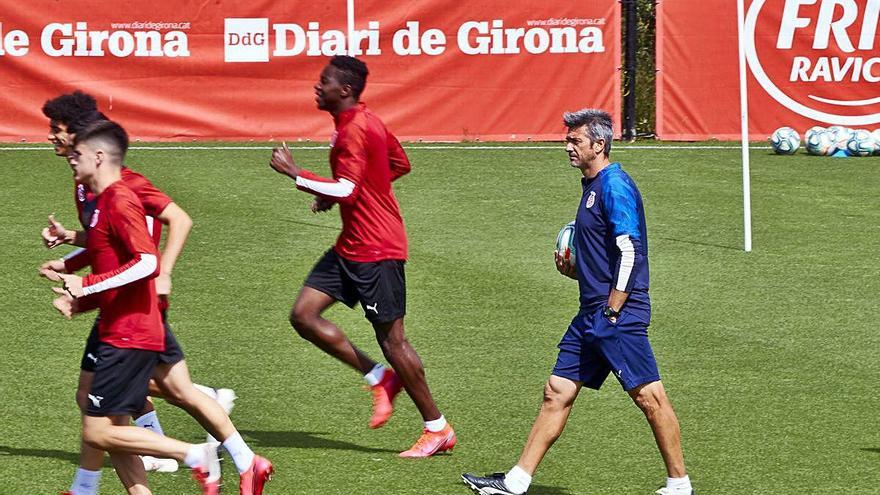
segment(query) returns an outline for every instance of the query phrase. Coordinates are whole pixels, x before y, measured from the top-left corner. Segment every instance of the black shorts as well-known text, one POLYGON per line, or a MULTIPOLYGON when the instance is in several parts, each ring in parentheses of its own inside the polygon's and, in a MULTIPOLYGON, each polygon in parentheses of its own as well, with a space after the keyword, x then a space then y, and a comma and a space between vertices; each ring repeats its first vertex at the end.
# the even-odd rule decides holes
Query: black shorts
POLYGON ((371 323, 387 323, 403 317, 406 312, 406 288, 404 268, 405 260, 387 260, 363 263, 346 260, 330 248, 316 264, 303 285, 316 289, 353 308, 356 303, 360 302, 366 317, 371 323))
MULTIPOLYGON (((165 351, 159 354, 159 363, 172 365, 184 359, 184 355, 183 351, 172 332, 166 317, 166 312, 162 311, 162 315, 165 332, 165 351)), ((88 337, 81 361, 81 370, 94 373, 98 357, 96 350, 100 342, 98 336, 98 323, 100 318, 97 318, 88 337)))
POLYGON ((88 396, 87 415, 100 417, 130 415, 135 415, 143 410, 148 393, 150 380, 158 362, 159 352, 136 349, 119 348, 100 342, 94 351, 97 361, 94 371, 94 377, 88 396))

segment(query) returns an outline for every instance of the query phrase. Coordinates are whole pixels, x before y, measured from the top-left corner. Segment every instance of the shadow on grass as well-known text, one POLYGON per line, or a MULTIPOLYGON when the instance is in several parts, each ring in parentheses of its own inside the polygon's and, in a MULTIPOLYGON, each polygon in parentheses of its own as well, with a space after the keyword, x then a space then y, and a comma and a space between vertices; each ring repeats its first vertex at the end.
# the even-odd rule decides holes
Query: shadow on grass
POLYGON ((529 495, 571 495, 571 493, 568 489, 557 487, 542 485, 532 485, 528 491, 529 495))
POLYGON ((255 441, 254 446, 271 447, 282 447, 328 449, 343 450, 371 453, 397 453, 397 450, 373 448, 333 439, 322 437, 328 433, 320 432, 280 431, 263 431, 243 430, 239 432, 249 440, 255 441))
MULTIPOLYGON (((543 485, 531 485, 528 490, 528 495, 573 495, 568 489, 558 487, 543 485)), ((460 488, 451 493, 473 493, 472 489, 463 483, 460 482, 452 484, 460 488)))
POLYGON ((323 229, 330 230, 339 230, 339 226, 332 226, 315 223, 295 220, 289 219, 284 219, 286 222, 298 225, 323 229))
POLYGON ((860 450, 868 452, 880 453, 880 448, 863 448, 860 450))
POLYGON ((79 463, 79 452, 71 452, 49 449, 23 449, 0 445, 0 457, 5 456, 34 457, 38 458, 57 459, 69 462, 75 465, 79 463))

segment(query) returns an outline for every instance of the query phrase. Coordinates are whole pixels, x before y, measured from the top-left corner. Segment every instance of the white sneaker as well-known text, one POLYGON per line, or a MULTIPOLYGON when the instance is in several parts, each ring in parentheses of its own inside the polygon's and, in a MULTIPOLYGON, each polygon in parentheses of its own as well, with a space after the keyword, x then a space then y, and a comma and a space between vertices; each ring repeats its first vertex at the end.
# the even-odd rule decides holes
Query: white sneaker
POLYGON ((656 495, 695 495, 695 491, 691 488, 686 494, 684 490, 672 490, 666 487, 662 487, 655 492, 656 495))
POLYGON ((151 472, 170 473, 178 471, 178 462, 174 459, 166 459, 149 456, 141 456, 141 459, 147 472, 151 472))
POLYGON ((228 416, 230 413, 234 406, 234 403, 237 398, 234 390, 226 388, 215 389, 216 395, 215 400, 219 403, 228 416))

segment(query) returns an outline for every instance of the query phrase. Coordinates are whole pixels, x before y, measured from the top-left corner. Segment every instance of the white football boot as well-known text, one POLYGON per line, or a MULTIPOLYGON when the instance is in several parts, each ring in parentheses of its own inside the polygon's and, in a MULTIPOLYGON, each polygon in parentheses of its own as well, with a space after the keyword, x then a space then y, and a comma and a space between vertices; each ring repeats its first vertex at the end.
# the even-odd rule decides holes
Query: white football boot
POLYGON ((141 459, 144 465, 145 471, 149 472, 170 473, 176 472, 179 466, 177 461, 174 459, 170 459, 158 458, 150 456, 141 456, 141 459))

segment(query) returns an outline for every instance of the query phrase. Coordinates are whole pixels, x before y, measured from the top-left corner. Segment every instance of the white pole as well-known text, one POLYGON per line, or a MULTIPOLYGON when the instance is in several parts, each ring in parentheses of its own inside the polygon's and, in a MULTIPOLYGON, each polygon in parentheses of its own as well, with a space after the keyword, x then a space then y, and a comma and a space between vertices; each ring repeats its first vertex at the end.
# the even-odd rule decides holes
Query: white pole
POLYGON ((347 52, 352 57, 354 53, 354 49, 353 45, 354 41, 355 19, 354 4, 354 0, 347 0, 347 25, 348 31, 347 44, 348 48, 347 52))
POLYGON ((747 78, 747 67, 744 44, 744 0, 738 0, 738 35, 739 57, 740 88, 741 110, 742 154, 743 198, 744 230, 744 252, 752 252, 752 238, 751 217, 749 148, 748 144, 749 136, 747 78))

